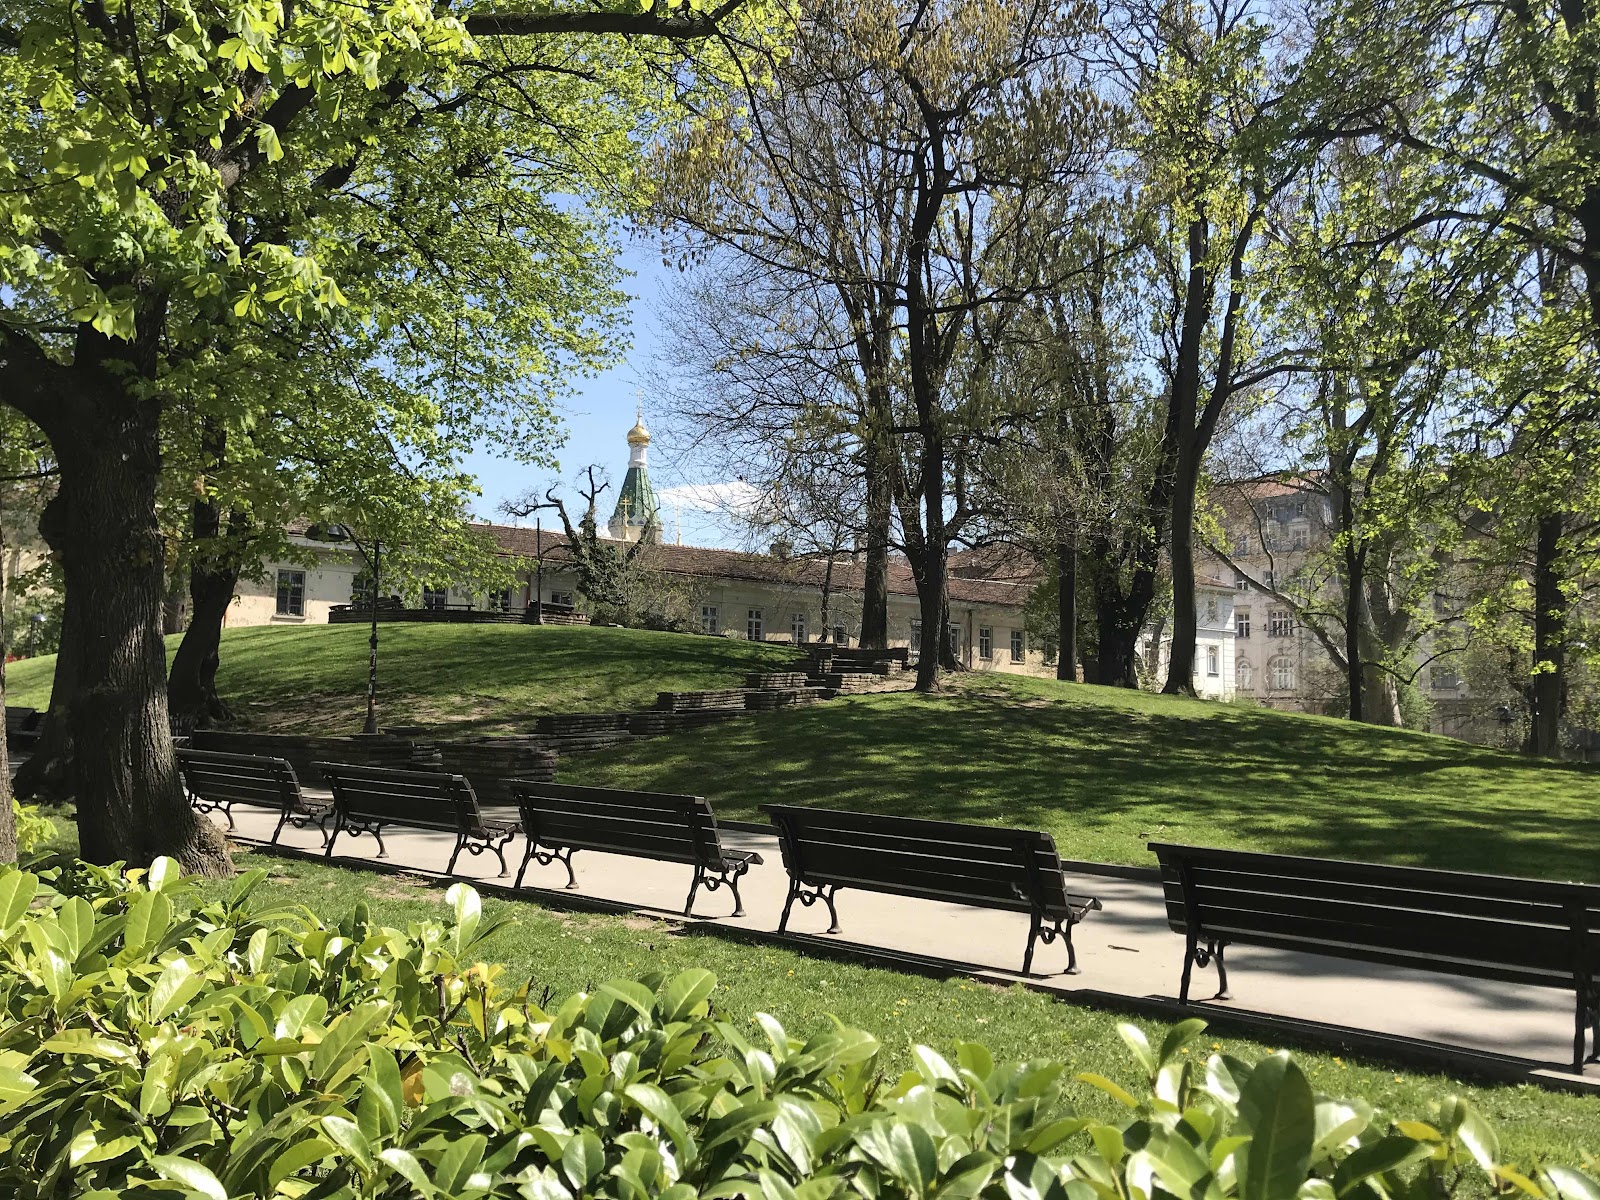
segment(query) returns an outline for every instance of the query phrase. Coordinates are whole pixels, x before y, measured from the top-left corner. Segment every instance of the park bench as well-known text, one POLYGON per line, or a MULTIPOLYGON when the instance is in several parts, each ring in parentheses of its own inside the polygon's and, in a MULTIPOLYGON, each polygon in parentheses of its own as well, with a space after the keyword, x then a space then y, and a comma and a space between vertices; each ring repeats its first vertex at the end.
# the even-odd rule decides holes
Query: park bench
POLYGON ((528 844, 514 887, 520 888, 530 860, 545 865, 558 861, 568 870, 568 888, 577 887, 571 860, 573 852, 585 850, 693 865, 694 873, 684 912, 690 916, 695 896, 702 885, 712 892, 727 885, 736 901, 734 916, 745 915, 737 881, 763 859, 757 852, 729 852, 722 847, 714 813, 704 797, 518 781, 511 781, 528 844))
POLYGON ((4 732, 8 749, 18 752, 32 749, 39 739, 45 714, 31 707, 6 706, 4 732))
POLYGON ((330 803, 305 796, 291 763, 279 758, 179 748, 176 753, 179 769, 193 810, 203 813, 219 811, 226 817, 230 832, 236 827, 231 810, 235 804, 275 810, 280 816, 269 843, 275 845, 285 823, 300 829, 315 821, 326 844, 328 837, 326 821, 333 814, 330 803))
POLYGON ((799 807, 765 805, 777 830, 790 885, 778 931, 784 932, 795 901, 808 908, 821 900, 831 914, 830 934, 840 930, 833 897, 841 887, 1029 914, 1030 926, 1022 972, 1030 972, 1037 941, 1052 943, 1059 937, 1068 949, 1068 974, 1078 973, 1071 929, 1102 904, 1096 898, 1068 893, 1060 859, 1050 834, 1038 831, 799 807))
POLYGON ((502 877, 508 871, 503 849, 520 830, 515 821, 484 819, 471 784, 464 776, 440 772, 399 770, 343 764, 317 763, 318 770, 333 791, 334 823, 325 852, 331 858, 337 835, 370 833, 376 839, 380 858, 388 857, 381 830, 387 826, 447 832, 455 836, 455 845, 445 872, 451 874, 463 849, 475 856, 489 851, 497 854, 502 877))
POLYGON ((1187 1004, 1193 967, 1217 965, 1220 999, 1229 999, 1225 953, 1229 946, 1240 944, 1433 971, 1463 977, 1569 989, 1577 995, 1573 1069, 1581 1071, 1587 1030, 1600 1038, 1600 886, 1429 869, 1151 843, 1160 863, 1169 926, 1187 939, 1178 999, 1187 1004))

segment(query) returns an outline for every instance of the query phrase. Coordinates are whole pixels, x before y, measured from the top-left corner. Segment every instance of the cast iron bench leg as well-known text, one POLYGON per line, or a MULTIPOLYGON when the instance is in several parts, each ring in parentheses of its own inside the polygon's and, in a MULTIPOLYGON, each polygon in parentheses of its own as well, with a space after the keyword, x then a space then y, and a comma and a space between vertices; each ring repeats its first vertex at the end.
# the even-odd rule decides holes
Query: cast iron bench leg
POLYGON ((549 851, 540 850, 536 841, 530 838, 514 884, 514 890, 522 887, 525 873, 530 862, 536 861, 543 867, 559 861, 566 869, 568 877, 567 889, 576 889, 577 885, 571 859, 574 851, 570 849, 549 851))
MULTIPOLYGON (((708 891, 714 892, 725 886, 732 892, 736 904, 732 917, 743 917, 745 912, 737 880, 749 870, 752 860, 744 860, 731 866, 725 865, 715 872, 701 864, 697 864, 684 912, 685 917, 692 915, 692 907, 697 891, 703 882, 708 891)), ((788 911, 786 907, 784 920, 788 911)))
POLYGON ((803 907, 808 908, 820 901, 826 905, 830 915, 831 922, 827 932, 831 934, 839 933, 840 929, 834 901, 837 885, 816 885, 808 891, 801 882, 791 877, 790 890, 780 922, 779 932, 784 932, 794 902, 798 899, 803 907))

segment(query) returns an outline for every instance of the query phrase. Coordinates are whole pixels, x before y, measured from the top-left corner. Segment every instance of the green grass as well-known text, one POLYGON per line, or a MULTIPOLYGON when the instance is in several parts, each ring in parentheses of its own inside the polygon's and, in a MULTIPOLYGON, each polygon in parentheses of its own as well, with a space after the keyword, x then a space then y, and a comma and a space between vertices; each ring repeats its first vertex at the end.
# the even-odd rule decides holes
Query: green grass
MULTIPOLYGON (((707 794, 723 817, 757 819, 762 802, 810 804, 1048 829, 1070 858, 1150 865, 1145 842, 1158 839, 1512 874, 1600 880, 1600 770, 1536 761, 1440 737, 1252 708, 1011 676, 967 675, 942 695, 876 694, 744 719, 563 760, 563 781, 707 794)), ((537 714, 649 708, 658 691, 736 686, 752 668, 782 668, 793 656, 786 648, 700 637, 615 629, 391 625, 382 628, 381 717, 385 724, 427 724, 446 734, 527 730, 537 714)), ((366 667, 365 630, 347 626, 230 630, 223 640, 220 684, 247 728, 336 733, 360 728, 366 667)), ((53 661, 45 658, 10 667, 11 703, 44 705, 53 661)))
MULTIPOLYGON (((723 1017, 746 1024, 755 1012, 772 1013, 793 1033, 804 1035, 825 1027, 831 1016, 879 1035, 896 1069, 908 1065, 910 1045, 921 1043, 949 1053, 957 1041, 982 1040, 1001 1058, 1058 1058, 1075 1072, 1097 1072, 1131 1086, 1137 1074, 1114 1028, 1127 1014, 1072 1006, 1020 988, 1006 990, 964 979, 913 976, 738 940, 704 928, 644 918, 557 912, 532 903, 485 899, 485 912, 512 912, 517 922, 484 946, 485 958, 506 964, 511 981, 527 980, 559 997, 613 978, 704 966, 721 980, 714 1000, 723 1017)), ((1212 1045, 1254 1060, 1277 1048, 1293 1049, 1319 1091, 1342 1097, 1361 1095, 1395 1118, 1428 1118, 1438 1101, 1449 1094, 1465 1095, 1498 1124, 1507 1158, 1526 1167, 1539 1160, 1585 1165, 1600 1151, 1600 1098, 1555 1094, 1530 1086, 1478 1086, 1291 1044, 1276 1048, 1246 1039, 1207 1036, 1196 1053, 1207 1053, 1212 1045)), ((364 899, 377 920, 392 925, 442 917, 443 889, 417 877, 384 875, 248 853, 240 857, 240 868, 263 866, 272 872, 261 903, 304 903, 326 921, 336 921, 364 899)), ((1074 1102, 1104 1118, 1116 1115, 1111 1102, 1087 1085, 1075 1085, 1074 1102)), ((1133 1019, 1159 1043, 1164 1023, 1133 1019)))
POLYGON ((1600 880, 1600 771, 1579 766, 1543 763, 1445 738, 1259 709, 1019 677, 967 676, 951 692, 930 698, 908 693, 869 695, 637 743, 604 755, 569 756, 561 766, 562 781, 705 794, 724 818, 758 819, 760 803, 777 802, 1043 828, 1053 833, 1062 855, 1085 860, 1152 865, 1146 841, 1163 840, 1543 877, 1600 880))
MULTIPOLYGON (((748 671, 785 669, 795 653, 780 646, 638 630, 550 626, 385 624, 380 626, 380 720, 387 725, 425 724, 450 733, 526 732, 535 716, 556 712, 616 712, 651 707, 658 692, 742 686, 748 671)), ((243 728, 302 733, 359 731, 365 712, 368 652, 366 627, 321 625, 290 628, 259 627, 224 631, 217 685, 243 728)), ((13 663, 7 670, 7 703, 42 708, 48 704, 54 656, 13 663)), ((169 658, 180 640, 174 636, 168 643, 169 658)))

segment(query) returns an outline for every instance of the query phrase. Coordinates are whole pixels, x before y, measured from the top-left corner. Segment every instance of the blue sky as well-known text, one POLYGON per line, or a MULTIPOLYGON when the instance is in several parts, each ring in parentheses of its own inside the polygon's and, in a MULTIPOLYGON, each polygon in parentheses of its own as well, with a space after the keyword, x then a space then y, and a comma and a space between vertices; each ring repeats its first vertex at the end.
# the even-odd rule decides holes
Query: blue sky
MULTIPOLYGON (((627 467, 628 447, 624 437, 634 422, 635 407, 642 397, 647 425, 651 423, 653 390, 651 376, 659 345, 656 315, 667 273, 654 246, 644 242, 625 242, 620 262, 633 276, 623 285, 633 298, 629 308, 632 327, 632 345, 618 366, 592 379, 583 379, 563 412, 568 438, 560 454, 560 472, 538 471, 482 448, 466 464, 477 476, 483 493, 474 507, 478 517, 501 522, 508 520, 499 510, 501 503, 537 485, 541 490, 556 481, 570 485, 584 467, 593 462, 605 467, 612 487, 602 498, 606 515, 627 467)), ((708 482, 692 462, 672 462, 654 445, 649 460, 650 475, 658 492, 669 492, 662 512, 665 539, 675 539, 680 519, 684 543, 724 547, 735 544, 736 538, 711 515, 688 505, 670 503, 673 486, 708 482)), ((576 518, 574 489, 567 487, 569 509, 576 518)), ((559 518, 550 512, 547 522, 558 525, 559 518)))

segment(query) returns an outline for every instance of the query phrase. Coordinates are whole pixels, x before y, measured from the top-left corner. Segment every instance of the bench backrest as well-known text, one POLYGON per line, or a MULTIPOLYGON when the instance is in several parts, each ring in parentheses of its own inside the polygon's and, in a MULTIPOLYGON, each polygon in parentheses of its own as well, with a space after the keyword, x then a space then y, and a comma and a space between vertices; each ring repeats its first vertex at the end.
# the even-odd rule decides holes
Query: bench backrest
POLYGON ((707 800, 702 797, 512 780, 511 789, 516 798, 527 837, 542 846, 600 851, 673 862, 694 863, 721 867, 722 853, 715 817, 707 800))
POLYGON ((433 764, 421 760, 432 751, 408 739, 384 736, 341 737, 262 733, 228 730, 197 729, 190 738, 190 745, 197 749, 280 758, 290 762, 302 783, 314 786, 323 783, 319 763, 328 762, 400 769, 421 769, 433 764))
POLYGON ((316 765, 333 792, 336 809, 347 819, 460 832, 481 829, 482 821, 475 794, 464 776, 428 771, 407 771, 347 764, 320 763, 316 765))
POLYGON ((5 706, 5 730, 7 734, 34 732, 42 723, 43 713, 31 707, 21 706, 5 706))
POLYGON ((1039 831, 811 808, 763 805, 777 829, 785 865, 791 875, 807 883, 850 887, 915 897, 950 900, 982 907, 1058 915, 1069 909, 1060 860, 1050 834, 1039 831))
POLYGON ((1202 938, 1408 966, 1471 977, 1562 986, 1600 968, 1600 886, 1419 868, 1152 843, 1160 862, 1169 924, 1176 932, 1187 932, 1191 920, 1202 938))
POLYGON ((184 781, 190 792, 207 802, 222 804, 245 804, 292 812, 303 808, 299 783, 291 764, 283 759, 180 748, 176 752, 177 762, 184 781))

